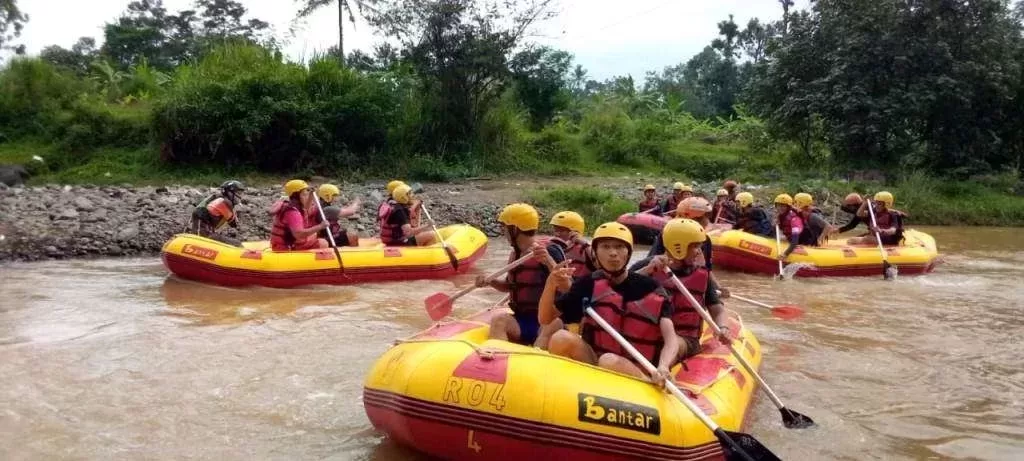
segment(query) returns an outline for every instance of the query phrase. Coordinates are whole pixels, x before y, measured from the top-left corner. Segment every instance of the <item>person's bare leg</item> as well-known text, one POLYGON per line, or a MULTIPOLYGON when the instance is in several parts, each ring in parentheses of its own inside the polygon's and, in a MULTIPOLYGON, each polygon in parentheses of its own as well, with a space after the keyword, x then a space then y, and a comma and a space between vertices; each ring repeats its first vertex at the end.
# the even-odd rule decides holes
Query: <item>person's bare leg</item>
POLYGON ((426 246, 436 243, 436 237, 434 231, 425 231, 427 232, 422 232, 416 235, 416 241, 418 246, 426 246))
POLYGON ((537 339, 533 346, 546 350, 552 336, 558 331, 562 330, 564 325, 561 319, 557 318, 547 325, 542 325, 537 339))
POLYGON ((518 341, 521 335, 518 323, 513 315, 505 314, 493 318, 490 324, 490 333, 489 338, 507 341, 518 341))
POLYGON ((358 247, 359 245, 359 236, 357 232, 348 229, 346 236, 348 240, 349 246, 358 247))
POLYGON ((607 369, 639 378, 645 379, 649 379, 648 375, 631 361, 619 355, 610 353, 606 353, 601 355, 598 361, 598 366, 607 369))
POLYGON ((578 361, 590 364, 597 364, 597 356, 591 347, 584 342, 580 336, 565 330, 558 330, 552 336, 548 344, 550 353, 556 355, 566 357, 578 361))

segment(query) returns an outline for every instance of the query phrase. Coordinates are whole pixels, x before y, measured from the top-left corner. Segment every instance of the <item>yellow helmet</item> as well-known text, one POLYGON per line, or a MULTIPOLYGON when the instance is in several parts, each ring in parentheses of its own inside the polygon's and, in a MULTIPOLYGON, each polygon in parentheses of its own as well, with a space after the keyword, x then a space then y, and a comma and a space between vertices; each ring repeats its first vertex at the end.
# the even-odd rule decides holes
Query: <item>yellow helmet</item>
POLYGON ((716 193, 716 197, 727 196, 729 195, 729 192, 725 189, 719 189, 716 193))
POLYGON ((894 203, 894 198, 893 194, 887 191, 879 191, 874 196, 874 200, 882 202, 888 207, 892 207, 894 203))
POLYGON ((793 198, 789 195, 784 193, 776 196, 774 200, 774 204, 784 204, 789 206, 793 206, 793 198))
POLYGON ((754 198, 752 194, 748 192, 742 192, 736 195, 736 201, 742 209, 753 204, 754 198))
POLYGON ((601 225, 596 229, 593 235, 592 241, 595 246, 600 239, 610 238, 625 242, 632 252, 633 244, 633 237, 631 232, 623 225, 616 222, 609 222, 601 225))
POLYGON ((643 190, 645 191, 652 190, 656 190, 656 188, 655 186, 651 184, 648 184, 644 186, 643 190))
POLYGON ((411 201, 411 196, 412 192, 411 187, 403 183, 395 188, 392 193, 392 197, 393 197, 395 201, 401 204, 409 204, 411 201))
POLYGON ((712 206, 706 199, 699 197, 689 197, 680 202, 676 211, 676 217, 684 217, 693 219, 701 217, 712 211, 712 206))
POLYGON ((693 192, 693 188, 692 187, 681 182, 676 182, 673 186, 673 190, 676 191, 693 192))
POLYGON ((813 203, 813 198, 810 194, 801 192, 794 195, 793 198, 793 205, 799 209, 803 209, 812 205, 813 203))
POLYGON ((522 231, 534 231, 538 229, 539 225, 539 215, 535 208, 528 204, 522 203, 515 203, 507 206, 502 210, 498 217, 498 221, 507 226, 513 226, 522 231))
POLYGON ((662 241, 667 252, 675 259, 681 260, 685 258, 688 252, 688 247, 695 243, 704 243, 707 238, 706 233, 702 225, 697 222, 690 219, 671 219, 664 227, 662 231, 662 241))
POLYGON ((554 226, 559 226, 567 228, 582 235, 585 231, 585 222, 582 216, 575 212, 571 211, 564 211, 557 214, 551 219, 550 224, 554 226))
POLYGON ((291 197, 295 193, 309 188, 308 182, 298 179, 293 179, 284 184, 284 195, 287 197, 291 197))
POLYGON ((325 202, 329 203, 333 201, 335 197, 340 194, 340 189, 336 186, 332 184, 324 184, 318 187, 317 195, 325 202))
POLYGON ((399 180, 392 180, 387 184, 386 189, 389 195, 393 194, 394 190, 399 186, 405 184, 403 181, 399 180))

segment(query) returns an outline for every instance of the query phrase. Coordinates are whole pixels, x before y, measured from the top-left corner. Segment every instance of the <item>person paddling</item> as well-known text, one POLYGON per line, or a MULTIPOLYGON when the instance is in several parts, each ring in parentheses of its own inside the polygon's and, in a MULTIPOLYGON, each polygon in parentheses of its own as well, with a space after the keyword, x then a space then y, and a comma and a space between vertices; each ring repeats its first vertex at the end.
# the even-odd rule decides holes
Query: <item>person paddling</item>
POLYGON ((565 243, 565 256, 575 270, 574 276, 579 277, 587 276, 596 270, 591 252, 591 245, 583 236, 585 232, 585 222, 582 216, 572 211, 563 211, 554 215, 550 222, 555 237, 565 243))
POLYGON ((875 194, 872 201, 874 206, 869 209, 866 200, 856 215, 870 224, 873 210, 876 225, 868 227, 871 233, 865 236, 848 239, 848 244, 854 245, 861 244, 876 244, 875 232, 879 234, 883 245, 899 245, 903 239, 905 213, 899 211, 892 208, 894 204, 894 195, 887 191, 882 191, 875 194))
POLYGON ((626 270, 633 248, 632 233, 620 224, 611 221, 596 228, 592 239, 598 270, 589 277, 572 279, 572 268, 564 264, 554 270, 545 283, 540 302, 539 317, 541 324, 548 325, 559 319, 566 324, 581 323, 579 335, 566 330, 557 330, 547 344, 551 353, 639 378, 647 378, 660 385, 670 378, 670 368, 676 363, 679 352, 679 339, 672 321, 673 309, 666 292, 650 277, 626 270), (657 364, 656 374, 650 377, 628 356, 619 343, 584 312, 587 307, 591 308, 639 350, 646 359, 657 364), (568 292, 556 299, 557 288, 572 281, 568 292))
POLYGON ((717 293, 719 288, 711 273, 700 263, 703 257, 701 247, 707 238, 705 228, 697 222, 689 219, 674 219, 665 224, 662 234, 667 250, 666 254, 657 256, 636 272, 652 277, 671 297, 671 301, 674 311, 672 318, 676 331, 680 338, 679 359, 685 359, 700 352, 700 338, 703 325, 702 319, 684 294, 680 292, 670 276, 666 275, 665 268, 668 267, 687 289, 709 313, 726 335, 718 338, 723 342, 729 342, 726 310, 717 293))
POLYGON ((435 243, 436 237, 430 224, 418 226, 413 226, 410 215, 410 208, 413 201, 413 194, 410 186, 403 184, 396 187, 392 193, 394 199, 387 202, 385 207, 381 209, 379 218, 382 223, 380 238, 385 245, 400 246, 426 246, 435 243))
POLYGON ((512 249, 507 261, 512 262, 530 253, 534 257, 521 265, 509 271, 504 280, 493 280, 488 282, 483 275, 479 275, 475 282, 477 287, 489 286, 496 290, 509 293, 508 307, 512 310, 512 315, 505 314, 494 317, 490 324, 490 338, 514 342, 525 345, 535 345, 540 337, 540 323, 538 323, 538 305, 543 287, 550 273, 558 265, 566 260, 561 246, 553 242, 543 242, 534 238, 539 226, 539 215, 533 206, 522 203, 514 203, 505 207, 498 216, 498 221, 503 225, 504 232, 512 249))
POLYGON ((693 196, 693 188, 681 182, 676 182, 673 186, 673 194, 666 199, 662 204, 661 211, 662 215, 673 216, 680 203, 685 199, 693 196))
POLYGON ((241 201, 241 193, 245 191, 245 186, 238 180, 228 180, 221 184, 219 194, 212 194, 196 205, 191 215, 189 228, 192 233, 224 243, 235 246, 241 246, 241 242, 235 239, 223 235, 219 233, 225 224, 233 228, 238 228, 235 208, 241 201))
POLYGON ((295 179, 287 182, 284 187, 284 195, 288 201, 276 203, 271 232, 270 243, 273 251, 306 250, 329 247, 327 240, 317 238, 317 234, 327 227, 327 223, 313 224, 308 218, 309 210, 315 206, 313 189, 303 180, 295 179))
MULTIPOLYGON (((329 224, 327 228, 321 231, 317 236, 330 242, 326 234, 330 231, 337 246, 359 246, 359 236, 355 230, 342 227, 340 223, 340 218, 353 216, 360 210, 361 202, 358 198, 347 206, 343 207, 334 206, 333 202, 340 194, 340 189, 332 184, 323 184, 317 190, 317 195, 329 224)), ((313 207, 309 212, 309 219, 315 224, 319 224, 323 221, 317 208, 313 207)))
POLYGON ((787 239, 789 243, 788 248, 777 256, 780 261, 784 261, 795 248, 799 245, 800 235, 803 231, 803 221, 797 212, 793 208, 794 201, 793 197, 788 194, 783 193, 776 196, 774 201, 776 212, 776 219, 780 233, 779 237, 787 239))
POLYGON ((742 192, 736 195, 736 201, 739 208, 739 215, 733 229, 769 238, 774 238, 774 230, 770 219, 767 212, 760 206, 754 204, 754 198, 752 194, 748 192, 742 192))
POLYGON ((793 197, 794 207, 803 224, 803 230, 800 234, 798 242, 801 245, 817 247, 821 245, 822 237, 830 233, 831 227, 820 211, 815 208, 813 198, 809 193, 798 193, 793 197))

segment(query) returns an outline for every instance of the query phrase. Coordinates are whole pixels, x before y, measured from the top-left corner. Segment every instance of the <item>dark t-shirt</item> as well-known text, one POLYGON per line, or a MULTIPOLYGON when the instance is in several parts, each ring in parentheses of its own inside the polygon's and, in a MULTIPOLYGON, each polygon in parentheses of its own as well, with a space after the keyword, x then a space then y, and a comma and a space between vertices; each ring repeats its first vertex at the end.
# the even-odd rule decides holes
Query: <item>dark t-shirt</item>
POLYGON ((409 211, 407 207, 399 205, 400 206, 394 206, 387 220, 386 224, 398 226, 403 226, 411 223, 409 211))
MULTIPOLYGON (((561 314, 561 319, 567 324, 580 322, 585 317, 584 304, 588 304, 593 296, 595 277, 602 277, 601 273, 599 272, 592 276, 576 279, 568 292, 562 295, 556 300, 555 305, 561 314)), ((626 302, 639 300, 654 291, 661 289, 657 282, 649 277, 638 273, 630 272, 625 280, 621 283, 612 287, 626 302)), ((666 295, 659 317, 664 318, 670 318, 673 312, 673 308, 666 295)))

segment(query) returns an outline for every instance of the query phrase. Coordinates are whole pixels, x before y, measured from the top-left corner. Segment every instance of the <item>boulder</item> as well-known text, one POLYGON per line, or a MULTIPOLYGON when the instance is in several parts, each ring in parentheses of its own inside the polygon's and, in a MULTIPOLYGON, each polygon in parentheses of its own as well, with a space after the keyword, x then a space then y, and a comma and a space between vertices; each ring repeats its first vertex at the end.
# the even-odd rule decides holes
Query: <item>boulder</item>
POLYGON ((2 165, 0 168, 0 183, 9 186, 16 186, 23 185, 24 183, 30 176, 27 170, 21 165, 2 165))

